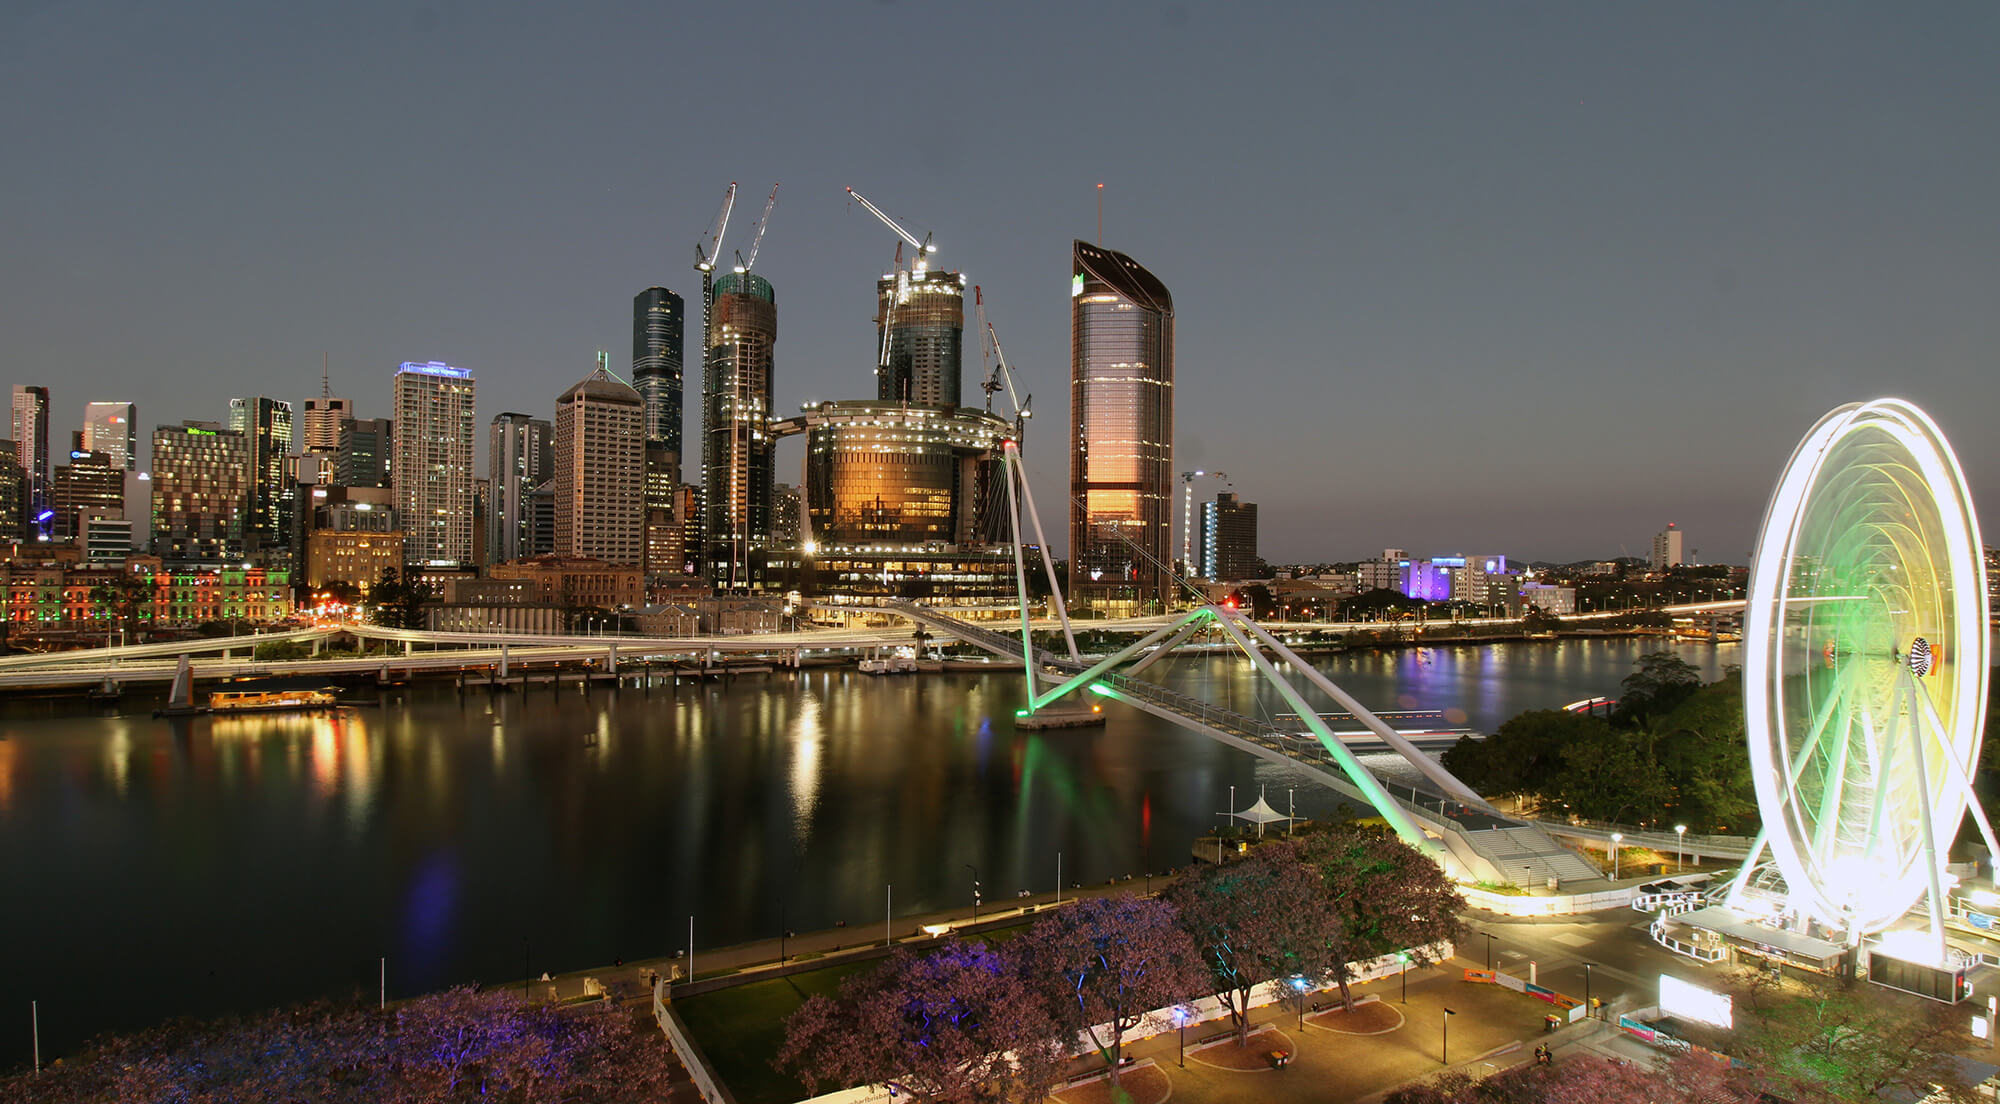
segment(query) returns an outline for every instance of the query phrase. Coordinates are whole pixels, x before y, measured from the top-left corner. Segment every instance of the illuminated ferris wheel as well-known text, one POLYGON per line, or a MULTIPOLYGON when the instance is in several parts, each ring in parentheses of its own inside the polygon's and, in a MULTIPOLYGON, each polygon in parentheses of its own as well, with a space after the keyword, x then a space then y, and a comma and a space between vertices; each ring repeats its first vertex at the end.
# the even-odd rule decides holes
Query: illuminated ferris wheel
POLYGON ((1821 419, 1795 450, 1769 505, 1750 575, 1745 616, 1745 714, 1763 837, 1786 881, 1793 907, 1847 933, 1851 942, 1892 925, 1928 894, 1935 936, 1942 943, 1945 859, 1968 806, 1997 856, 1992 831, 1971 795, 1987 692, 1987 602, 1981 539, 1963 476, 1941 431, 1919 408, 1898 399, 1840 406, 1821 419))

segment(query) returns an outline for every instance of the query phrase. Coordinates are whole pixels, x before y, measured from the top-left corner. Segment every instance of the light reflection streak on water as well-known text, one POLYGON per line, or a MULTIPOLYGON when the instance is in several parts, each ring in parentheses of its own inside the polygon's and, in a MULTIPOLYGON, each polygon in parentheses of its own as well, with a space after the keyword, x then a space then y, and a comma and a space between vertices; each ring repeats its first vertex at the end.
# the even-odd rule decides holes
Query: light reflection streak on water
POLYGON ((372 762, 371 749, 374 743, 366 722, 359 714, 336 717, 332 723, 341 747, 341 786, 344 798, 345 817, 350 833, 359 837, 373 812, 375 799, 376 765, 372 762))
POLYGON ((807 688, 801 695, 798 715, 792 730, 791 789, 794 839, 802 849, 809 841, 813 814, 818 804, 821 782, 822 756, 825 733, 820 695, 807 688))
POLYGON ((15 740, 0 740, 0 814, 10 811, 15 791, 15 777, 20 768, 20 754, 15 740))
POLYGON ((121 799, 128 796, 129 772, 132 749, 129 726, 121 722, 116 727, 111 738, 107 743, 105 766, 115 791, 121 799))

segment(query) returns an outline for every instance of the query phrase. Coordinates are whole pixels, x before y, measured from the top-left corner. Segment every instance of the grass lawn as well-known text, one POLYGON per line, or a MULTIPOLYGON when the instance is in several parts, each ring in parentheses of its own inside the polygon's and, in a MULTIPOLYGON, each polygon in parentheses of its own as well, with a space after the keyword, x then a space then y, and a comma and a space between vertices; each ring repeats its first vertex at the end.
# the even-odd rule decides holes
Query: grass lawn
MULTIPOLYGON (((811 995, 835 995, 841 982, 855 974, 878 968, 885 960, 880 958, 833 964, 787 977, 751 982, 676 1001, 674 1005, 696 1042, 740 1104, 789 1104, 804 1097, 803 1085, 793 1076, 777 1072, 771 1066, 784 1041, 784 1020, 811 995)), ((999 945, 1028 933, 1035 916, 1031 915, 1019 923, 982 932, 968 937, 999 945)), ((907 945, 913 953, 928 954, 940 948, 944 941, 918 941, 907 945)))
POLYGON ((785 1019, 811 995, 833 995, 847 976, 879 966, 879 960, 839 964, 787 977, 749 983, 677 1001, 674 1006, 716 1071, 741 1104, 788 1104, 805 1096, 802 1084, 790 1075, 777 1072, 770 1064, 783 1046, 785 1019))

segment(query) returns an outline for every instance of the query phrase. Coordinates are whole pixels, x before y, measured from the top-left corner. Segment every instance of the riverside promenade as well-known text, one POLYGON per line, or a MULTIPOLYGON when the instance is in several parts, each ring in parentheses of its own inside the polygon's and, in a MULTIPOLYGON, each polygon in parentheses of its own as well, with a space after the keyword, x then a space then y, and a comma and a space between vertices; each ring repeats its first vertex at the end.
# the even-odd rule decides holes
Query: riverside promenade
MULTIPOLYGON (((1456 956, 1440 964, 1354 986, 1355 997, 1369 1001, 1351 1014, 1339 1009, 1337 989, 1314 994, 1319 1012, 1282 1002, 1252 1010, 1250 1045, 1237 1047, 1227 1017, 1189 1024, 1125 1046, 1131 1062, 1120 1078, 1132 1104, 1229 1102, 1248 1099, 1372 1104, 1396 1088, 1454 1068, 1480 1076, 1532 1061, 1536 1044, 1551 1043, 1558 1061, 1587 1053, 1648 1062, 1654 1054, 1602 1021, 1587 1020, 1544 1034, 1548 1004, 1502 987, 1463 981, 1465 971, 1485 963, 1456 956), (1291 1055, 1281 1069, 1271 1059, 1277 1050, 1291 1055)), ((671 987, 678 998, 807 970, 881 957, 885 943, 880 921, 786 937, 695 951, 696 980, 671 987)), ((593 979, 613 1000, 638 1010, 651 1004, 650 972, 685 977, 686 959, 669 955, 531 981, 525 990, 533 1000, 586 997, 586 979, 593 979)), ((923 928, 948 926, 959 935, 1026 926, 1056 901, 1053 893, 1008 902, 1004 909, 981 908, 976 927, 967 908, 895 918, 896 943, 921 945, 933 941, 923 928)), ((1063 1104, 1109 1104, 1113 1098, 1096 1055, 1074 1059, 1070 1083, 1052 1097, 1063 1104)), ((802 1097, 760 1076, 736 1098, 744 1104, 787 1104, 802 1097)), ((1063 891, 1062 901, 1146 890, 1144 877, 1063 891)), ((1169 880, 1156 876, 1154 890, 1169 880)))

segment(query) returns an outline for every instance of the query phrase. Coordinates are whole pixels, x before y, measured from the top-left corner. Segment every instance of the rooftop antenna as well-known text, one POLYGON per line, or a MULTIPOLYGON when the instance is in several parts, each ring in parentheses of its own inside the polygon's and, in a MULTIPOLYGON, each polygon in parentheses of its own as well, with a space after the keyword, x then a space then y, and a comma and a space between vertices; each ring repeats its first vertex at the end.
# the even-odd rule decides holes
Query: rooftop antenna
POLYGON ((323 350, 323 361, 322 382, 323 398, 331 398, 328 366, 329 354, 323 350))
POLYGON ((1097 244, 1102 247, 1102 233, 1103 211, 1104 183, 1100 182, 1096 185, 1097 191, 1097 244))

